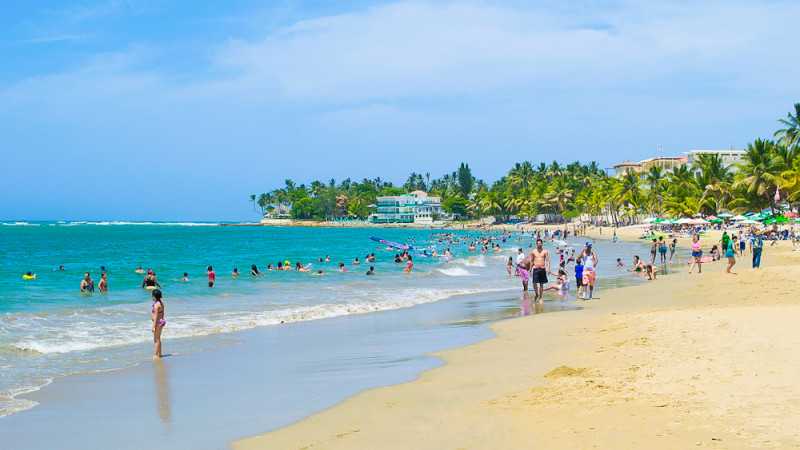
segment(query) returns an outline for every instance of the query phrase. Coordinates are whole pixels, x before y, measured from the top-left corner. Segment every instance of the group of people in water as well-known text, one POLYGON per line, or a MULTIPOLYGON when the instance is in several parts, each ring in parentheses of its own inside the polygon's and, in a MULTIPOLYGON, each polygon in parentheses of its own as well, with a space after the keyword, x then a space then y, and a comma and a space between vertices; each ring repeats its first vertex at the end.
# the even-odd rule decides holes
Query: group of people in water
MULTIPOLYGON (((518 248, 516 262, 510 256, 506 267, 509 277, 520 276, 524 292, 527 296, 529 281, 533 286, 533 301, 541 303, 543 292, 552 290, 565 294, 570 290, 570 279, 566 271, 566 265, 573 263, 576 289, 579 298, 585 300, 593 299, 598 258, 593 248, 593 241, 587 241, 576 256, 574 249, 556 247, 555 253, 559 258, 559 268, 557 272, 551 271, 551 253, 542 247, 545 239, 558 243, 556 233, 549 233, 545 230, 532 233, 536 238, 536 247, 526 254, 522 248, 518 248), (555 283, 548 286, 548 275, 555 275, 555 283)), ((736 235, 724 232, 719 242, 712 245, 709 255, 704 255, 699 235, 693 235, 691 246, 691 260, 687 262, 690 275, 696 266, 699 274, 703 264, 719 260, 724 256, 728 260, 725 274, 732 274, 731 270, 736 263, 736 256, 743 257, 749 241, 752 258, 752 268, 759 268, 764 244, 764 236, 751 229, 749 235, 740 230, 736 235)), ((678 251, 678 239, 673 239, 669 242, 662 236, 652 238, 650 249, 650 259, 648 263, 636 254, 628 271, 637 273, 640 278, 656 280, 659 273, 659 265, 665 266, 674 260, 678 264, 682 264, 678 251)), ((620 257, 615 261, 618 267, 625 267, 620 257)), ((612 242, 617 243, 616 231, 612 242)))
MULTIPOLYGON (((593 248, 593 242, 587 241, 577 258, 572 250, 565 258, 567 250, 557 249, 556 252, 559 256, 559 268, 557 273, 552 272, 550 251, 543 248, 544 241, 539 234, 536 240, 536 247, 526 255, 521 248, 518 247, 515 272, 521 279, 524 294, 527 294, 529 281, 533 284, 534 297, 531 301, 542 303, 544 291, 554 290, 560 293, 567 293, 570 289, 570 282, 566 270, 566 265, 570 262, 574 262, 576 286, 579 298, 586 300, 593 299, 596 276, 595 270, 598 264, 598 257, 593 248), (556 282, 550 286, 544 287, 548 282, 547 274, 556 276, 556 282)), ((512 270, 512 259, 508 261, 507 270, 510 277, 512 270)))
MULTIPOLYGON (((467 245, 468 253, 480 248, 482 252, 503 250, 501 245, 512 239, 521 242, 528 236, 535 238, 535 246, 527 253, 518 247, 516 260, 510 256, 506 267, 509 277, 519 276, 526 296, 528 292, 529 283, 533 285, 533 301, 542 304, 544 292, 552 290, 565 295, 571 290, 571 278, 567 273, 567 265, 573 265, 574 279, 578 297, 583 300, 593 299, 596 282, 596 274, 599 258, 593 247, 593 240, 586 241, 581 250, 570 249, 563 240, 570 235, 570 229, 563 230, 523 231, 522 236, 514 236, 505 230, 501 234, 457 235, 453 233, 436 233, 429 236, 428 246, 419 253, 410 253, 408 249, 396 253, 392 261, 403 265, 403 273, 411 273, 414 266, 414 257, 439 258, 446 262, 453 261, 450 245, 467 245), (546 239, 558 245, 552 255, 543 245, 546 239), (548 275, 556 276, 554 282, 548 286, 548 275), (552 267, 558 257, 558 270, 554 272, 552 267), (435 249, 436 245, 444 247, 440 255, 435 249)), ((743 233, 729 235, 726 231, 718 244, 713 245, 709 255, 704 256, 699 236, 693 236, 691 246, 691 260, 687 262, 691 274, 696 266, 700 274, 704 263, 715 261, 723 256, 729 259, 726 273, 731 273, 731 268, 736 264, 735 255, 743 256, 746 249, 743 233)), ((677 251, 678 239, 673 239, 669 242, 661 236, 651 240, 649 263, 635 255, 629 271, 638 273, 640 277, 655 280, 659 272, 659 264, 669 264, 675 259, 677 263, 682 263, 677 251)), ((151 291, 151 315, 154 344, 154 357, 162 357, 161 333, 166 323, 162 289, 155 272, 138 266, 135 272, 144 276, 140 287, 151 291)), ((269 263, 265 271, 284 271, 311 272, 312 263, 305 264, 297 262, 293 265, 287 260, 273 265, 269 263)), ((746 240, 750 241, 754 268, 759 267, 763 245, 762 235, 754 233, 746 240)), ((95 292, 95 282, 87 271, 80 283, 81 292, 95 292)), ((108 278, 106 268, 101 266, 101 277, 96 289, 102 292, 108 291, 108 278)), ((212 266, 207 266, 205 273, 208 279, 207 286, 212 289, 216 281, 216 274, 212 266)), ((250 268, 252 277, 268 276, 254 264, 250 268)), ((375 253, 369 253, 363 259, 364 264, 375 264, 375 253)), ((348 267, 340 261, 336 266, 339 272, 348 272, 348 267)), ((330 255, 316 259, 318 264, 330 262, 330 255)), ((22 277, 27 280, 35 280, 37 275, 29 272, 22 277)), ((365 274, 371 276, 375 275, 375 265, 371 265, 365 274)), ((352 261, 351 266, 360 266, 363 262, 357 257, 352 261)), ((183 272, 182 282, 189 282, 188 272, 183 272)), ((231 277, 240 277, 238 268, 234 268, 231 277)), ((621 259, 616 258, 617 266, 625 267, 621 259)), ((314 275, 326 275, 321 268, 314 275)), ((586 230, 574 229, 573 235, 586 230)), ((399 250, 393 246, 386 250, 399 250)), ((615 232, 613 242, 617 242, 615 232)), ((65 270, 61 265, 58 270, 65 270)))

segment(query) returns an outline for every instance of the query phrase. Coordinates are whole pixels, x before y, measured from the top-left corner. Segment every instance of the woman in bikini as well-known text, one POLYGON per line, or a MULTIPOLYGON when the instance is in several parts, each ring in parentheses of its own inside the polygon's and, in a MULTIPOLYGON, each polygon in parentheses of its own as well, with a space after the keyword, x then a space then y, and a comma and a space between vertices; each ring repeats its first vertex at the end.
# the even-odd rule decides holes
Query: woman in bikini
POLYGON ((162 358, 162 349, 161 336, 163 328, 166 323, 164 316, 165 311, 162 299, 162 294, 161 290, 157 289, 152 292, 152 297, 153 303, 151 309, 151 316, 153 323, 152 330, 154 337, 154 358, 162 358))

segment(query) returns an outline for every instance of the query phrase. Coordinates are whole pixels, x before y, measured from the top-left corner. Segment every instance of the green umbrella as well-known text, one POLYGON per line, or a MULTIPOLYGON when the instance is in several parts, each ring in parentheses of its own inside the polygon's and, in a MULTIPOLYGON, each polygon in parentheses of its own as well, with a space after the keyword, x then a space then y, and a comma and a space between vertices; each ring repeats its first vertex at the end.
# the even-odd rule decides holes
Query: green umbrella
POLYGON ((719 218, 715 219, 714 219, 709 222, 713 223, 717 223, 724 222, 724 220, 719 218))
POLYGON ((782 223, 789 222, 790 220, 783 216, 778 216, 778 217, 774 219, 777 222, 782 223))
POLYGON ((772 224, 777 222, 777 220, 772 218, 765 220, 764 223, 765 224, 772 224))

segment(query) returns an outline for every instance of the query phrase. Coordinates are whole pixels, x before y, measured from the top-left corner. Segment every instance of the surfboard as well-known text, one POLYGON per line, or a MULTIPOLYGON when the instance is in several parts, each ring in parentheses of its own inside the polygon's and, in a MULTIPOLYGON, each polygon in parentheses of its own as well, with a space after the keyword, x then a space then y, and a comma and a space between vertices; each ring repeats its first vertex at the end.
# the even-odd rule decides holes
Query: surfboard
POLYGON ((391 241, 375 237, 370 237, 370 239, 385 245, 401 250, 409 250, 414 248, 407 244, 395 242, 396 241, 391 241))

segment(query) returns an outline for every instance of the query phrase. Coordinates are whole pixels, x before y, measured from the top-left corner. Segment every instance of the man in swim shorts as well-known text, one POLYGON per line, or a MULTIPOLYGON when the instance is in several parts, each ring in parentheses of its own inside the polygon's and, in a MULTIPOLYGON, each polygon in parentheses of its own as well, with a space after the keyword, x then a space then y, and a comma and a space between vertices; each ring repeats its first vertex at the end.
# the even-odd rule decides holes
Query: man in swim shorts
POLYGON ((588 297, 585 299, 592 299, 594 286, 595 286, 595 268, 598 262, 596 254, 592 249, 592 242, 586 242, 582 256, 584 264, 583 277, 583 284, 588 287, 588 297))
POLYGON ((549 252, 543 248, 543 242, 541 239, 537 239, 536 244, 536 248, 531 252, 532 264, 531 278, 534 289, 534 297, 533 301, 537 301, 542 302, 542 295, 544 288, 544 286, 547 282, 547 274, 550 273, 550 265, 549 252))

